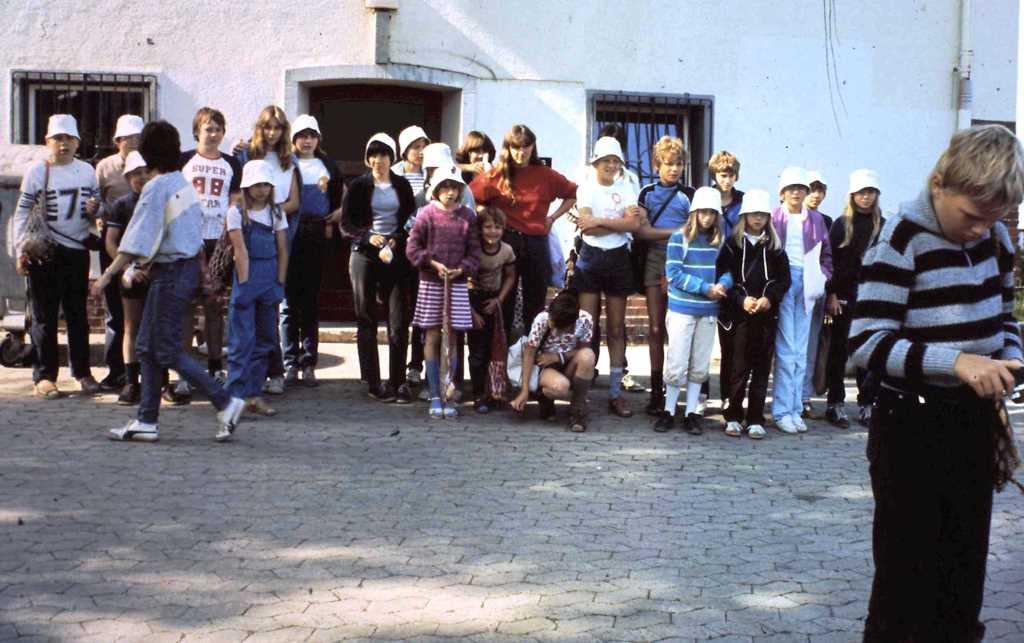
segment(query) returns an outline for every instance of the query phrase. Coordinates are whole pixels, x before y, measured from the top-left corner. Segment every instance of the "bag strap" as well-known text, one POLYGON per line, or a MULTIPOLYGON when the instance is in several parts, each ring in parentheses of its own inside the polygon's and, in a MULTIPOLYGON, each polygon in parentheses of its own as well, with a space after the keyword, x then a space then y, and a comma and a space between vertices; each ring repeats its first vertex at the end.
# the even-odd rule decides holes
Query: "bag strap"
POLYGON ((681 186, 677 183, 673 192, 662 204, 656 212, 654 216, 650 221, 650 225, 653 227, 661 215, 665 210, 669 204, 679 192, 682 192, 681 186))

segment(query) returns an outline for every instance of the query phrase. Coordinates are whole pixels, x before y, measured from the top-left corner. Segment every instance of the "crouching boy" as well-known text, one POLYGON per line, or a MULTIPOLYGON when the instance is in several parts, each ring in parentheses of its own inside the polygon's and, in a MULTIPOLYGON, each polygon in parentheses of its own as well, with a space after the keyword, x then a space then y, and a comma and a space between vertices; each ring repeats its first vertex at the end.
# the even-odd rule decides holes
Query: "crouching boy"
POLYGON ((1022 358, 1018 325, 1013 319, 1013 246, 1001 219, 1019 205, 1024 195, 1024 150, 1013 134, 999 125, 973 127, 955 134, 917 199, 901 205, 899 213, 885 223, 877 244, 866 253, 848 342, 856 366, 880 374, 882 383, 871 418, 867 450, 875 507, 873 530, 874 577, 864 637, 864 641, 981 641, 985 630, 980 622, 993 494, 1007 482, 1018 462, 1001 400, 1011 389, 1022 358))

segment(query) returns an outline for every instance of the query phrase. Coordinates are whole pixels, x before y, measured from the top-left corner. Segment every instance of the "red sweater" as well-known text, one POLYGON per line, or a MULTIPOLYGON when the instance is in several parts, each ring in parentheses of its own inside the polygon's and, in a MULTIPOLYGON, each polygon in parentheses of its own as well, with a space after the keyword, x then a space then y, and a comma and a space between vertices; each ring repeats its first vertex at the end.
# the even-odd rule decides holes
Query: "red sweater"
POLYGON ((477 204, 495 206, 504 211, 507 217, 507 226, 511 229, 527 235, 545 235, 546 219, 552 202, 557 199, 574 199, 576 195, 577 185, 553 169, 542 165, 531 165, 516 168, 512 184, 514 199, 509 198, 501 193, 498 187, 499 174, 494 170, 476 175, 470 186, 477 204))

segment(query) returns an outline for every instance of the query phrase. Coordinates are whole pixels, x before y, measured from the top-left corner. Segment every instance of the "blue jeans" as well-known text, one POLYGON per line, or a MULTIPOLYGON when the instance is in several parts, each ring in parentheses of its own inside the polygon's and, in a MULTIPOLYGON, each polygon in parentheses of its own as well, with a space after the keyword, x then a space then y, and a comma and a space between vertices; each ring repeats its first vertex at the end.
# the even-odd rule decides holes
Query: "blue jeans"
POLYGON ((182 341, 184 310, 199 285, 199 259, 194 257, 169 263, 154 263, 150 275, 150 283, 139 331, 136 348, 141 371, 141 397, 138 413, 139 421, 156 425, 158 420, 164 369, 173 369, 192 386, 201 390, 218 410, 226 408, 231 398, 216 381, 185 352, 182 341))
POLYGON ((802 410, 802 393, 807 360, 808 335, 812 316, 805 311, 803 297, 803 275, 801 267, 791 267, 792 284, 780 302, 778 326, 775 344, 776 348, 772 410, 773 417, 777 421, 786 416, 794 415, 799 416, 802 410))
POLYGON ((277 259, 250 259, 249 279, 243 285, 237 282, 237 272, 233 283, 229 306, 228 380, 225 387, 232 396, 245 399, 260 396, 266 375, 269 361, 277 346, 277 307, 283 297, 283 286, 277 282, 277 259))
POLYGON ((813 381, 814 369, 818 348, 820 333, 823 324, 824 316, 824 304, 825 298, 823 297, 816 302, 813 310, 809 328, 806 367, 804 379, 802 396, 803 400, 809 400, 814 396, 813 381))

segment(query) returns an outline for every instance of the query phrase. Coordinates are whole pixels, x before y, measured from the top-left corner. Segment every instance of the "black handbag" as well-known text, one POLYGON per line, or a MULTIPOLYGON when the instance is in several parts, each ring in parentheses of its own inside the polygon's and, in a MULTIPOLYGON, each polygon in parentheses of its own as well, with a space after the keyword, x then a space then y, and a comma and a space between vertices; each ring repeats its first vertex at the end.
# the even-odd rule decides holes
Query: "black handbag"
MULTIPOLYGON (((645 292, 644 282, 646 262, 650 244, 646 241, 638 239, 634 237, 630 250, 630 264, 634 287, 634 291, 641 294, 645 292)), ((660 217, 669 204, 675 197, 677 192, 681 192, 686 193, 686 190, 681 186, 677 184, 675 192, 665 200, 649 221, 650 225, 654 226, 656 222, 660 217)))

